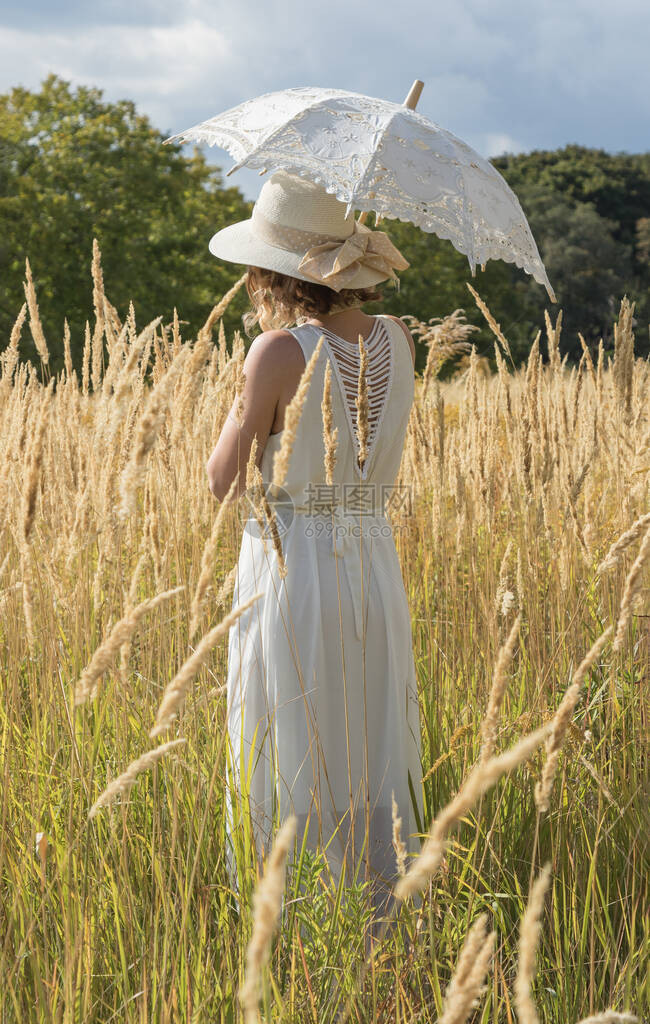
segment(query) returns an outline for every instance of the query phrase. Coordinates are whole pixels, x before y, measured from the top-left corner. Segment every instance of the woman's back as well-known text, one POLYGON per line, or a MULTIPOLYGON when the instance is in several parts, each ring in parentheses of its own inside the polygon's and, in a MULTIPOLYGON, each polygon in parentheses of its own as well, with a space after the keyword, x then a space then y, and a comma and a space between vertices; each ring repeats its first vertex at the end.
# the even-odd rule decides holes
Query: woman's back
MULTIPOLYGON (((306 323, 290 330, 301 346, 306 364, 323 335, 324 339, 319 359, 314 370, 294 441, 287 477, 283 486, 297 506, 307 504, 312 488, 325 486, 325 453, 321 407, 326 365, 330 362, 332 375, 331 391, 333 427, 338 427, 336 461, 333 472, 333 483, 337 485, 337 503, 349 505, 350 501, 344 501, 343 484, 349 492, 350 486, 357 483, 367 496, 376 493, 375 509, 382 512, 391 485, 397 477, 414 393, 414 373, 410 347, 405 332, 396 321, 387 316, 374 317, 374 324, 364 342, 367 356, 366 378, 368 386, 368 431, 366 456, 360 469, 358 460, 360 447, 357 425, 357 400, 360 353, 358 343, 348 341, 324 327, 306 323), (382 500, 380 489, 386 487, 386 497, 382 500)), ((260 464, 263 479, 269 483, 273 474, 273 457, 282 444, 284 434, 283 430, 269 436, 260 464)))

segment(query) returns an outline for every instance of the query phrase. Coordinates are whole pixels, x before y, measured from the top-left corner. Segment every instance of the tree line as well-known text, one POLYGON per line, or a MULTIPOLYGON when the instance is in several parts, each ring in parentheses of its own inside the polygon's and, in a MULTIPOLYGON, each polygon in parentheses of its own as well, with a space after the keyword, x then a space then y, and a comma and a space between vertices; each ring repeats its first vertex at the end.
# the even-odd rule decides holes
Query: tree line
MULTIPOLYGON (((106 293, 124 319, 132 300, 138 328, 160 315, 169 324, 177 308, 184 338, 193 338, 214 304, 242 274, 245 268, 215 260, 206 248, 211 235, 225 225, 251 216, 253 204, 234 186, 225 188, 221 168, 208 163, 199 150, 178 144, 162 145, 164 137, 128 99, 109 104, 98 88, 72 85, 52 73, 36 92, 17 87, 0 96, 0 350, 4 348, 24 299, 25 259, 29 259, 54 374, 62 367, 64 318, 68 320, 74 366, 80 371, 86 321, 93 322, 91 263, 93 237, 99 240, 106 293)), ((650 154, 607 153, 603 150, 567 144, 563 149, 497 157, 490 160, 515 192, 526 215, 558 301, 551 304, 545 289, 514 264, 492 260, 472 278, 467 258, 450 243, 405 222, 388 219, 379 223, 412 265, 401 276, 400 290, 381 285, 384 301, 366 306, 368 312, 409 313, 424 321, 461 309, 482 330, 471 336, 480 354, 492 355, 494 339, 465 284, 469 281, 487 304, 508 339, 516 364, 524 360, 548 310, 553 320, 564 310, 560 350, 574 363, 583 354, 578 331, 594 352, 601 336, 606 352, 613 348, 613 326, 623 294, 635 303, 636 355, 650 355, 650 154)), ((227 335, 240 328, 248 300, 241 288, 223 319, 227 335)), ((38 365, 38 357, 28 332, 22 332, 21 355, 38 365)), ((417 368, 423 367, 427 352, 418 351, 417 368)))

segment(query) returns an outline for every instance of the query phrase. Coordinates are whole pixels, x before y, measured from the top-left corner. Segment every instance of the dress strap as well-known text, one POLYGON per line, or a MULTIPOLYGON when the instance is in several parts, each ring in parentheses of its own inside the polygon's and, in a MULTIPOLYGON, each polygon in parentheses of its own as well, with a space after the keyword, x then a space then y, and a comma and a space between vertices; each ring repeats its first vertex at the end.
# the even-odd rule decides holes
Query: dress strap
POLYGON ((313 331, 310 329, 312 325, 305 324, 292 328, 286 328, 287 331, 292 334, 301 346, 306 365, 313 352, 319 337, 314 342, 313 331))

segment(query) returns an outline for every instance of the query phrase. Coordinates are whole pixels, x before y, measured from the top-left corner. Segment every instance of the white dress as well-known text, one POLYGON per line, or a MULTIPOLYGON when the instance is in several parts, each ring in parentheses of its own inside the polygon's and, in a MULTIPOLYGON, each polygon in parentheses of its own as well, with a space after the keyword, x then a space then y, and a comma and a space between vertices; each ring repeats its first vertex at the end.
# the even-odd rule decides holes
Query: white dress
MULTIPOLYGON (((264 594, 230 627, 227 676, 229 761, 227 799, 230 828, 242 828, 240 793, 245 788, 256 842, 268 849, 276 822, 297 814, 299 845, 308 823, 308 846, 328 845, 326 856, 336 878, 345 858, 355 868, 361 855, 371 877, 394 880, 396 868, 392 837, 391 794, 393 790, 402 821, 402 837, 410 853, 418 853, 417 824, 422 818, 419 710, 409 609, 391 524, 382 513, 388 501, 409 500, 404 488, 395 488, 414 391, 413 364, 408 340, 400 324, 380 314, 366 340, 369 393, 368 457, 359 471, 355 403, 358 379, 359 347, 314 324, 303 324, 291 330, 308 362, 321 336, 325 336, 297 429, 281 501, 275 505, 287 573, 282 579, 271 537, 252 515, 245 524, 233 597, 233 608, 260 590, 264 594), (339 428, 332 486, 326 483, 321 402, 327 361, 332 363, 331 388, 333 426, 339 428), (340 507, 319 513, 318 502, 340 507)), ((280 449, 283 431, 269 436, 259 467, 265 484, 272 480, 274 453, 280 449)))

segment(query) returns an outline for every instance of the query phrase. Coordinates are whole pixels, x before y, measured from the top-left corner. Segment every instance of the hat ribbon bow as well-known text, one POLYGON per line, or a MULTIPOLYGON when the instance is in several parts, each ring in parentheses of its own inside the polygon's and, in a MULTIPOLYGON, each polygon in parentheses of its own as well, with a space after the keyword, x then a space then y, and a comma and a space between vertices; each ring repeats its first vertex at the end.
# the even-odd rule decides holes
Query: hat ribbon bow
POLYGON ((334 240, 313 246, 304 255, 298 267, 304 275, 337 291, 349 286, 361 267, 371 268, 384 273, 392 279, 398 279, 394 269, 404 270, 409 267, 409 263, 391 241, 386 233, 370 229, 355 220, 353 233, 344 240, 334 240))

